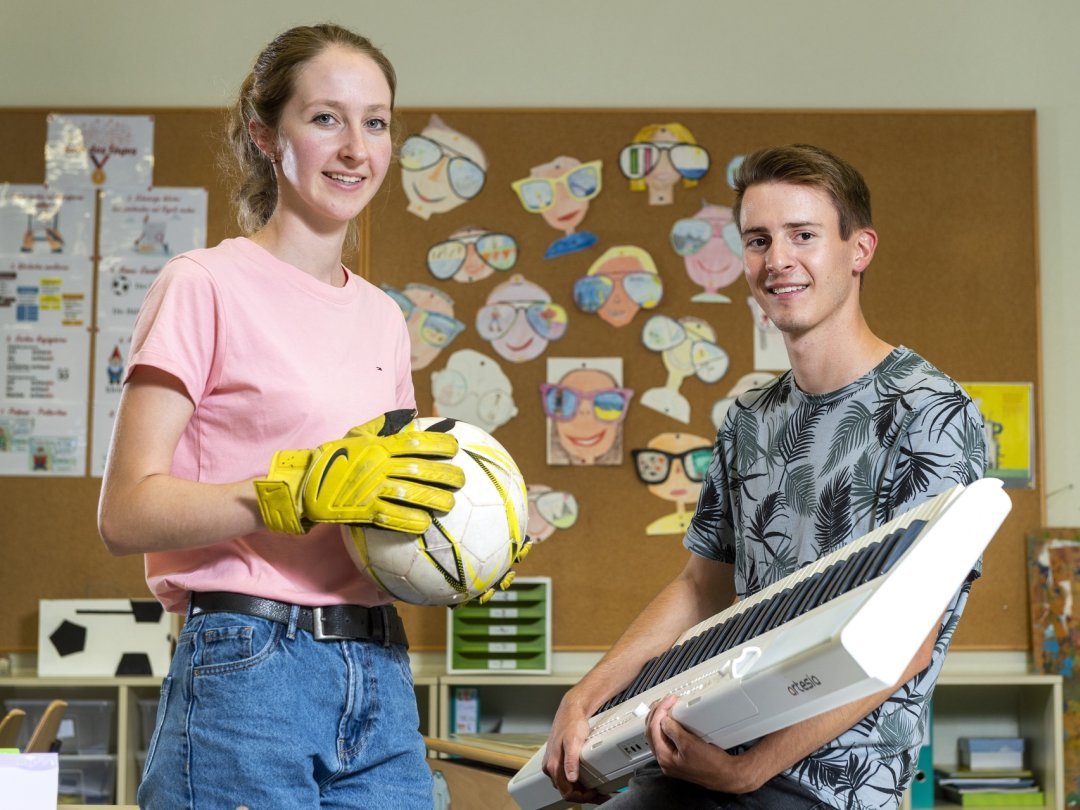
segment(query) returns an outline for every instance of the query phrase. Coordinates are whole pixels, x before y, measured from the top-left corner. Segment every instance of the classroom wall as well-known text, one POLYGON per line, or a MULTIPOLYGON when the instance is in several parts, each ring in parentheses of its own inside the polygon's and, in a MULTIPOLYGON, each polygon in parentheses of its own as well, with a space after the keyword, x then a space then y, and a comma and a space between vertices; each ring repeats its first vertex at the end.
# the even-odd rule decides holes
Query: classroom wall
MULTIPOLYGON (((1080 526, 1080 429, 1073 418, 1080 395, 1080 354, 1070 349, 1076 331, 1067 327, 1080 297, 1080 274, 1070 250, 1080 214, 1080 55, 1074 40, 1080 28, 1080 5, 1070 0, 917 0, 889 5, 861 0, 758 0, 752 3, 686 0, 661 5, 651 0, 459 0, 452 2, 341 0, 230 0, 94 0, 4 0, 0 8, 0 107, 217 106, 225 103, 261 46, 281 29, 297 23, 334 20, 365 32, 391 56, 399 73, 401 106, 716 108, 1034 108, 1037 113, 1041 279, 1046 518, 1049 525, 1080 526)), ((891 239, 934 239, 936 234, 881 234, 883 250, 891 239)), ((980 257, 972 255, 969 266, 942 270, 978 274, 980 257)), ((573 127, 572 115, 551 117, 551 127, 573 127)))

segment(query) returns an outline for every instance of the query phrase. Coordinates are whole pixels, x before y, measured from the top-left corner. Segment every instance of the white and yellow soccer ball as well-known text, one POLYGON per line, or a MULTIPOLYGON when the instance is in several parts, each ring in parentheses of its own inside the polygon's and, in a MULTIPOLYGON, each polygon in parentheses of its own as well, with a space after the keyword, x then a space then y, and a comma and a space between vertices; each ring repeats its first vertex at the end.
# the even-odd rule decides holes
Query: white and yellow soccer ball
POLYGON ((449 513, 435 513, 430 527, 421 534, 404 533, 358 524, 343 526, 344 543, 355 564, 381 588, 403 602, 420 605, 455 605, 479 598, 483 601, 497 587, 506 587, 513 576, 511 567, 527 550, 528 503, 524 479, 512 457, 496 439, 477 426, 450 418, 422 417, 414 421, 418 429, 448 432, 458 438, 459 450, 451 461, 462 468, 466 483, 455 494, 455 505, 449 513))

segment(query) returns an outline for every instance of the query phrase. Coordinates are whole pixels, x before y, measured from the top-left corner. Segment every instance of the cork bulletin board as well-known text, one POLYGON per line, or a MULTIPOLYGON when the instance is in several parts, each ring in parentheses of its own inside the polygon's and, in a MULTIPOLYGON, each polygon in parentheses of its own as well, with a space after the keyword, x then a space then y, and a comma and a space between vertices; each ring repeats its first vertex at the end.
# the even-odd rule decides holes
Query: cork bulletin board
MULTIPOLYGON (((689 276, 669 237, 675 220, 692 217, 705 205, 731 206, 726 170, 729 160, 765 143, 809 142, 834 150, 860 168, 870 185, 880 243, 863 288, 864 311, 873 330, 885 340, 913 348, 959 381, 1034 382, 1038 404, 1040 372, 1033 111, 704 111, 407 109, 399 111, 407 135, 421 132, 435 115, 481 147, 487 164, 482 190, 461 206, 423 218, 409 212, 401 171, 395 167, 362 223, 363 240, 355 266, 376 284, 425 284, 452 296, 455 316, 466 327, 430 365, 414 372, 420 414, 433 413, 432 376, 460 349, 478 352, 495 361, 512 386, 517 415, 492 432, 515 457, 528 482, 574 493, 580 509, 577 523, 541 542, 518 568, 519 574, 553 578, 553 640, 555 649, 606 648, 660 587, 681 569, 686 556, 678 535, 647 535, 644 528, 674 506, 650 494, 635 474, 631 452, 661 433, 688 433, 713 440, 711 410, 741 376, 754 370, 754 322, 742 278, 721 290, 731 303, 693 302, 703 287, 689 276), (622 386, 635 391, 623 428, 622 463, 597 466, 549 466, 539 386, 548 380, 547 358, 621 358, 622 386), (560 155, 602 162, 601 187, 579 228, 597 235, 594 246, 546 260, 542 255, 558 234, 541 216, 525 210, 510 185, 560 155), (506 361, 476 332, 476 315, 496 287, 517 273, 545 290, 567 313, 565 333, 539 357, 518 363, 506 361), (678 387, 691 409, 686 424, 640 404, 643 393, 669 381, 659 354, 642 344, 642 325, 653 314, 704 319, 729 358, 728 372, 714 383, 688 375, 678 387), (619 169, 619 151, 647 124, 682 123, 710 154, 711 168, 693 189, 677 185, 670 205, 649 205, 646 191, 633 191, 619 169), (629 245, 648 252, 664 284, 662 301, 620 328, 580 310, 573 299, 574 284, 606 250, 629 245), (466 226, 511 234, 519 247, 515 266, 471 284, 436 278, 427 267, 428 250, 466 226)), ((0 618, 0 649, 27 649, 36 645, 37 599, 145 595, 141 559, 109 557, 96 534, 95 515, 99 479, 1 478, 4 560, 0 569, 9 607, 0 618)), ((976 585, 956 637, 957 648, 1029 649, 1024 536, 1045 522, 1037 442, 1035 487, 1010 491, 1014 509, 985 556, 983 579, 976 585)), ((210 192, 209 244, 236 233, 216 163, 222 111, 204 110, 78 110, 155 114, 156 184, 206 187, 210 192)), ((0 181, 35 183, 44 177, 45 110, 0 110, 0 181)), ((445 647, 445 618, 442 609, 403 608, 415 649, 445 647)))

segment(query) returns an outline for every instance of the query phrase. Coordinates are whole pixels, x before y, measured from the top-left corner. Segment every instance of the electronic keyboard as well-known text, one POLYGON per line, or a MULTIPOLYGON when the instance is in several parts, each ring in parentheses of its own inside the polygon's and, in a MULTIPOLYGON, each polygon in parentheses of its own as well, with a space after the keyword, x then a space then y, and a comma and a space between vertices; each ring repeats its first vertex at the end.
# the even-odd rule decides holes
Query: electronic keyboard
MULTIPOLYGON (((990 478, 956 486, 685 631, 670 649, 645 664, 631 684, 601 707, 590 721, 591 729, 581 751, 579 782, 607 794, 626 784, 634 770, 654 759, 645 734, 645 719, 652 704, 670 694, 681 695, 671 714, 680 724, 719 747, 728 749, 882 690, 898 680, 971 571, 1012 506, 1000 480, 990 478)), ((570 808, 541 769, 545 746, 509 781, 510 794, 524 810, 570 808)))

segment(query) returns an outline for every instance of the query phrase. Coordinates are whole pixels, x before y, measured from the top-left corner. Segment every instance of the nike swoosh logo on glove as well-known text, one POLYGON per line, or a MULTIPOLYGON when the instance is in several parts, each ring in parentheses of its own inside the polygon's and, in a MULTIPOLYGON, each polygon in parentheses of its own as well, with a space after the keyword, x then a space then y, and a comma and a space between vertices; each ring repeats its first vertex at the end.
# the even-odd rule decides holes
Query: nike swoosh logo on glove
POLYGON ((325 466, 316 490, 316 497, 320 496, 322 487, 331 468, 339 457, 344 457, 348 462, 348 452, 347 448, 338 448, 332 455, 325 466))

